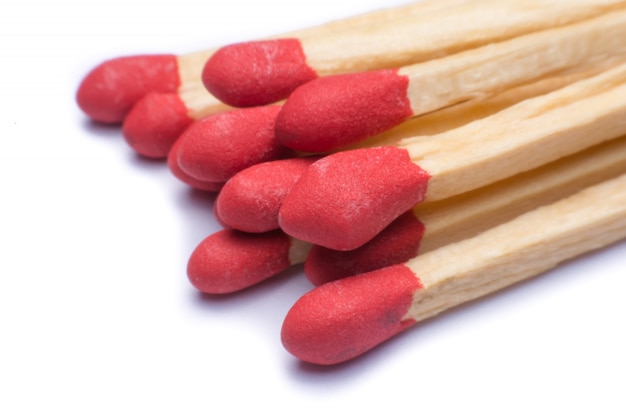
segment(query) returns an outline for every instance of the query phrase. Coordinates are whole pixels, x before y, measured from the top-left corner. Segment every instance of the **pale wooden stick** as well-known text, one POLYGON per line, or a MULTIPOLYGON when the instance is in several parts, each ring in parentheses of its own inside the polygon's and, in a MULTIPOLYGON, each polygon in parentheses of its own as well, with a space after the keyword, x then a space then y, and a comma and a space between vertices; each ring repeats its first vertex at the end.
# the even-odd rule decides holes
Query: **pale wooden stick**
POLYGON ((466 302, 546 271, 566 260, 613 243, 626 237, 626 174, 615 179, 589 188, 561 201, 535 210, 471 239, 447 246, 406 263, 420 280, 424 288, 416 292, 412 305, 405 317, 418 321, 425 319, 461 303, 466 302))
MULTIPOLYGON (((311 27, 272 36, 264 39, 290 38, 295 37, 308 44, 314 45, 328 36, 343 39, 348 36, 352 39, 372 28, 383 28, 398 20, 415 19, 422 15, 427 16, 431 13, 438 11, 449 12, 450 8, 470 3, 478 3, 482 1, 470 0, 426 0, 395 7, 376 10, 341 19, 337 19, 329 22, 311 27)), ((206 116, 231 109, 207 91, 200 76, 205 63, 219 48, 212 48, 177 56, 179 77, 181 81, 178 90, 178 94, 188 110, 188 114, 192 119, 196 120, 206 116)), ((574 13, 567 11, 567 15, 572 15, 572 19, 581 19, 581 13, 597 14, 614 7, 619 1, 603 0, 601 5, 587 4, 580 8, 574 6, 574 13)))
POLYGON ((304 152, 328 152, 353 144, 390 129, 410 118, 438 110, 470 99, 488 96, 558 71, 626 55, 626 10, 622 9, 577 23, 532 33, 440 58, 391 70, 369 71, 325 77, 310 81, 294 91, 286 101, 276 122, 277 139, 285 146, 304 152))
POLYGON ((497 42, 524 34, 588 19, 626 6, 626 2, 610 0, 560 0, 556 1, 536 0, 488 0, 461 2, 452 9, 445 7, 430 10, 426 13, 408 13, 404 19, 396 19, 388 23, 373 20, 374 24, 357 32, 342 33, 340 37, 330 32, 327 36, 304 39, 302 43, 309 67, 313 68, 320 76, 373 69, 397 67, 441 57, 492 42, 497 42))
POLYGON ((440 200, 477 189, 617 137, 626 134, 626 65, 622 64, 610 70, 542 96, 526 100, 491 116, 438 135, 405 139, 400 146, 356 149, 329 155, 311 165, 285 198, 279 212, 280 227, 291 236, 335 250, 352 250, 366 243, 399 216, 420 202, 440 200))
POLYGON ((450 131, 424 139, 420 137, 406 139, 400 143, 408 150, 412 160, 430 174, 426 199, 432 201, 445 198, 478 188, 523 171, 532 169, 549 162, 626 133, 626 64, 543 96, 524 101, 501 112, 450 131))
POLYGON ((579 23, 527 35, 504 42, 483 47, 475 50, 462 52, 456 55, 403 68, 398 72, 409 77, 408 95, 414 115, 426 113, 461 101, 491 93, 513 85, 528 81, 553 71, 571 67, 596 60, 603 60, 626 52, 626 10, 605 15, 579 23))
POLYGON ((474 99, 413 118, 390 130, 339 150, 340 151, 360 148, 393 145, 400 144, 402 140, 418 136, 433 136, 460 127, 474 121, 488 117, 525 100, 549 93, 576 82, 589 78, 620 64, 626 62, 624 57, 617 57, 608 60, 561 71, 506 90, 493 95, 474 99))
POLYGON ((305 263, 305 272, 308 279, 316 285, 381 268, 410 259, 415 256, 476 235, 531 210, 569 196, 584 188, 626 173, 626 136, 624 136, 530 171, 465 194, 440 201, 418 205, 395 221, 363 246, 351 251, 337 251, 317 246, 313 247, 305 263))
POLYGON ((471 192, 440 201, 418 205, 413 210, 414 215, 425 225, 425 231, 419 246, 421 254, 448 244, 468 238, 530 210, 568 196, 584 188, 605 180, 626 173, 626 137, 622 137, 540 167, 471 192))
POLYGON ((323 285, 306 294, 294 304, 284 320, 281 336, 284 346, 293 354, 303 360, 320 364, 334 364, 356 357, 416 323, 456 306, 486 295, 556 267, 559 263, 626 238, 626 174, 616 178, 588 188, 560 201, 534 210, 472 238, 437 249, 407 262, 323 285))

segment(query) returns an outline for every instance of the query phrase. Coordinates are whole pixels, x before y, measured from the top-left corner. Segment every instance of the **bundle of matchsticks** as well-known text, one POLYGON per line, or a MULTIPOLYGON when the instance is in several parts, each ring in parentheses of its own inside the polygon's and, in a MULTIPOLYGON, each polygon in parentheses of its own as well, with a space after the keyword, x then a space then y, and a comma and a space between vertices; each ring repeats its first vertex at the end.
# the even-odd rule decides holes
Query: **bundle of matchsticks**
POLYGON ((286 350, 306 362, 332 365, 360 355, 416 323, 450 308, 537 275, 566 260, 626 238, 626 0, 427 0, 396 8, 382 10, 271 38, 245 42, 185 55, 133 56, 107 60, 86 76, 77 93, 78 105, 95 121, 121 124, 124 136, 135 151, 146 157, 165 159, 173 174, 188 186, 216 193, 214 214, 224 229, 201 241, 190 256, 187 272, 190 282, 202 293, 221 294, 243 290, 300 263, 314 288, 295 303, 284 320, 281 337, 286 350))

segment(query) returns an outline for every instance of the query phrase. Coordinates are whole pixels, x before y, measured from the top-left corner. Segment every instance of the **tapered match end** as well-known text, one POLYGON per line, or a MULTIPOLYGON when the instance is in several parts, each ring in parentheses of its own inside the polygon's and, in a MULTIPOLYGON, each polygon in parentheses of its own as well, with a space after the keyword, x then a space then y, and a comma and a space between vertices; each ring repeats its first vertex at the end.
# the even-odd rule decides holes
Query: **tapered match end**
POLYGON ((336 250, 352 250, 365 244, 397 218, 421 201, 425 196, 429 174, 411 161, 408 152, 404 149, 393 147, 377 147, 341 152, 324 157, 312 164, 294 186, 283 202, 279 212, 279 224, 286 233, 298 239, 336 250))
POLYGON ((418 278, 405 266, 401 264, 328 283, 314 289, 302 297, 294 304, 285 317, 281 332, 282 342, 287 351, 303 361, 323 365, 337 364, 354 358, 364 353, 414 324, 413 320, 405 318, 413 299, 413 294, 422 287, 418 278))
POLYGON ((188 277, 193 286, 203 293, 212 294, 224 294, 239 291, 261 282, 285 270, 291 265, 289 258, 290 239, 285 234, 278 230, 261 234, 248 234, 230 229, 224 229, 209 236, 200 243, 192 253, 188 262, 187 271, 188 277))
POLYGON ((425 231, 425 226, 417 219, 412 211, 408 211, 393 222, 371 240, 359 248, 349 251, 338 251, 319 246, 313 246, 309 252, 304 265, 304 269, 307 279, 316 286, 347 277, 383 268, 389 266, 405 262, 414 257, 418 254, 421 239, 425 231))
POLYGON ((77 92, 76 98, 79 108, 95 121, 106 123, 121 123, 134 104, 142 97, 150 92, 175 93, 180 83, 177 59, 175 55, 166 55, 141 55, 117 58, 104 62, 92 70, 82 81, 77 92))
POLYGON ((203 83, 209 92, 225 103, 237 107, 247 107, 265 105, 284 99, 297 87, 317 77, 316 72, 307 65, 306 58, 299 40, 289 38, 276 40, 256 41, 234 44, 223 47, 216 51, 206 63, 203 69, 202 76, 203 83))
POLYGON ((279 144, 275 139, 274 130, 275 119, 280 109, 278 106, 266 106, 247 109, 241 109, 220 113, 194 122, 180 135, 181 142, 178 154, 180 168, 191 176, 206 181, 217 182, 226 181, 242 170, 259 163, 280 159, 291 155, 291 151, 279 144))
POLYGON ((186 107, 177 94, 149 93, 135 104, 125 119, 122 128, 124 137, 128 144, 140 155, 151 158, 163 158, 167 156, 171 148, 181 134, 194 121, 189 115, 186 107))
POLYGON ((219 192, 225 184, 222 182, 210 182, 199 180, 186 174, 178 165, 178 148, 181 141, 176 141, 169 152, 167 159, 167 164, 170 171, 178 180, 192 188, 203 191, 212 192, 219 192))
POLYGON ((317 159, 313 157, 304 158, 300 157, 267 162, 254 165, 234 175, 225 185, 217 197, 215 204, 215 210, 222 223, 234 229, 252 233, 261 233, 279 228, 278 219, 278 213, 284 199, 296 182, 306 170, 317 159))
POLYGON ((413 114, 407 94, 408 78, 398 74, 397 70, 382 70, 368 72, 321 77, 297 88, 286 101, 276 123, 276 134, 279 141, 284 145, 296 150, 308 152, 327 152, 360 141, 398 125, 413 114))

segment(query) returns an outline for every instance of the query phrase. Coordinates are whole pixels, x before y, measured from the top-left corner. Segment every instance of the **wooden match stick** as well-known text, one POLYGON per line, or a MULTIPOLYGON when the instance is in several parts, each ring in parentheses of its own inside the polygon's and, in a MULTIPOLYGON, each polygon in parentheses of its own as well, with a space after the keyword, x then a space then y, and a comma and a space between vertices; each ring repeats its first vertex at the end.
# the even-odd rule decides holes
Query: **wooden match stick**
MULTIPOLYGON (((305 273, 310 282, 316 285, 407 261, 417 255, 472 236, 540 206, 557 201, 582 189, 626 172, 626 136, 478 190, 438 202, 420 205, 401 216, 365 245, 352 251, 334 251, 318 246, 314 246, 290 237, 281 231, 273 230, 255 232, 221 231, 208 237, 197 246, 188 260, 188 278, 199 291, 211 294, 222 294, 242 290, 270 278, 292 266, 305 261, 305 273)), ((260 166, 262 178, 267 174, 279 183, 283 181, 279 166, 273 167, 273 162, 260 166)), ((216 204, 218 220, 225 223, 219 212, 219 195, 216 204)), ((294 164, 300 159, 285 161, 274 161, 279 164, 294 164)), ((229 181, 220 193, 227 189, 229 181)))
POLYGON ((247 233, 230 229, 223 229, 207 237, 195 248, 190 257, 187 266, 187 275, 191 284, 199 291, 208 294, 226 294, 236 292, 250 287, 277 275, 292 266, 303 262, 310 248, 310 244, 290 237, 279 230, 275 230, 262 233, 247 233))
POLYGON ((368 27, 338 35, 333 33, 306 39, 290 38, 241 43, 220 48, 207 62, 203 72, 203 80, 208 90, 227 104, 243 107, 267 104, 286 98, 298 86, 319 76, 396 67, 417 63, 536 31, 580 21, 625 6, 624 1, 597 1, 589 0, 548 2, 540 0, 483 0, 445 5, 427 11, 421 10, 387 22, 373 19, 368 27))
MULTIPOLYGON (((128 57, 106 62, 91 73, 83 83, 79 92, 79 104, 94 119, 104 121, 110 112, 113 122, 123 121, 122 129, 125 140, 138 153, 149 158, 161 158, 168 154, 172 145, 188 126, 202 118, 232 109, 207 91, 203 84, 201 76, 203 66, 216 50, 212 49, 179 56, 167 56, 174 61, 173 67, 178 68, 178 89, 173 89, 166 86, 177 84, 173 80, 169 83, 150 79, 147 75, 155 73, 146 71, 150 59, 155 60, 151 69, 160 64, 166 57, 128 57), (105 72, 118 73, 113 86, 110 81, 105 91, 96 90, 93 86, 104 77, 105 72), (120 102, 112 98, 117 96, 125 98, 120 102), (118 109, 119 102, 125 105, 123 109, 118 109), (147 81, 135 82, 140 78, 147 81), (132 70, 133 74, 123 74, 132 70), (132 75, 133 81, 127 80, 132 75)), ((454 6, 466 3, 472 0, 429 0, 407 5, 374 11, 280 36, 296 37, 310 42, 328 36, 343 36, 347 33, 360 33, 373 25, 387 24, 400 18, 404 19, 408 16, 417 16, 441 9, 449 9, 454 6)), ((230 66, 229 74, 238 67, 230 66)))
POLYGON ((231 228, 250 233, 262 233, 280 228, 278 221, 278 213, 284 199, 294 185, 310 165, 319 158, 316 157, 297 157, 260 163, 243 170, 228 180, 218 195, 215 201, 215 210, 223 224, 231 228))
POLYGON ((218 182, 202 181, 185 173, 180 167, 178 163, 178 149, 180 145, 180 141, 176 141, 171 149, 166 161, 169 169, 173 176, 183 183, 190 187, 198 190, 216 193, 220 191, 224 186, 224 182, 218 182))
POLYGON ((179 138, 178 162, 182 170, 191 176, 204 181, 219 182, 225 182, 242 170, 263 162, 296 156, 294 151, 281 145, 275 138, 274 129, 276 116, 280 110, 280 106, 272 105, 253 108, 231 110, 207 117, 197 121, 186 128, 179 138))
POLYGON ((337 250, 352 250, 364 244, 400 215, 422 201, 435 201, 470 191, 542 165, 619 136, 626 134, 626 64, 545 95, 527 100, 491 116, 438 135, 408 139, 399 146, 359 149, 329 155, 312 164, 287 195, 279 212, 279 224, 286 233, 299 239, 337 250))
MULTIPOLYGON (((105 123, 124 123, 123 130, 126 139, 133 149, 144 156, 155 158, 165 157, 176 138, 188 124, 205 116, 231 109, 209 93, 204 87, 201 77, 203 66, 216 50, 215 48, 180 55, 166 54, 125 56, 105 61, 89 72, 79 86, 76 97, 79 107, 93 120, 105 123)), ((352 31, 358 32, 376 22, 384 23, 409 15, 414 15, 467 2, 469 0, 429 0, 413 4, 370 12, 305 29, 276 36, 280 37, 315 38, 332 34, 339 37, 341 33, 352 31)))
POLYGON ((586 189, 561 201, 534 210, 472 238, 450 245, 387 268, 329 283, 316 288, 299 299, 289 311, 284 321, 281 336, 286 349, 301 360, 318 364, 335 364, 355 358, 416 323, 453 307, 486 295, 556 267, 559 263, 626 238, 626 175, 586 189))
MULTIPOLYGON (((201 181, 218 182, 229 180, 227 186, 221 191, 216 203, 226 225, 242 231, 258 233, 278 228, 277 214, 283 197, 288 191, 279 177, 290 178, 289 184, 302 174, 303 166, 301 162, 271 161, 289 156, 289 150, 279 144, 275 137, 273 126, 279 108, 275 106, 263 106, 254 108, 237 109, 204 118, 193 123, 180 136, 176 146, 181 149, 177 157, 177 166, 184 175, 201 181), (292 164, 296 172, 288 172, 286 165, 292 164), (264 168, 255 168, 260 163, 264 168)), ((470 101, 407 121, 396 128, 352 146, 357 147, 370 147, 395 144, 401 139, 418 135, 439 133, 488 116, 523 100, 549 92, 596 74, 608 68, 605 62, 546 77, 505 91, 496 95, 470 101)))
POLYGON ((398 218, 363 246, 350 251, 338 251, 319 246, 313 246, 305 260, 305 273, 310 282, 317 285, 407 261, 418 254, 422 254, 454 242, 463 240, 511 219, 523 213, 566 197, 584 188, 626 173, 626 137, 621 137, 535 169, 461 195, 430 203, 419 204, 398 218))
POLYGON ((276 121, 276 138, 287 147, 306 152, 325 152, 345 146, 389 129, 413 116, 427 113, 474 97, 487 95, 551 73, 591 62, 606 60, 626 53, 626 11, 617 11, 578 23, 533 33, 441 58, 401 68, 331 76, 319 78, 297 88, 286 101, 276 121))

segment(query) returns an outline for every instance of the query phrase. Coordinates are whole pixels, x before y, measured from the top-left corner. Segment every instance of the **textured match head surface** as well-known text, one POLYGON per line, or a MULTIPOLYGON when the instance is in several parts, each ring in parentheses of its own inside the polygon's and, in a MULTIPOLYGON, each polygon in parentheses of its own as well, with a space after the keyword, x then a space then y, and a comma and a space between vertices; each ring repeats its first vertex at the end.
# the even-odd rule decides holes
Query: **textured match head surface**
POLYGON ((274 133, 275 118, 280 110, 280 106, 265 106, 246 109, 240 109, 221 113, 193 122, 180 136, 181 143, 178 154, 180 167, 188 174, 201 180, 217 182, 226 181, 242 170, 259 163, 280 159, 291 155, 291 151, 279 144, 276 140, 274 133))
POLYGON ((316 72, 307 65, 306 58, 299 40, 288 38, 279 40, 256 41, 234 44, 223 47, 216 51, 206 63, 203 69, 202 76, 203 83, 209 92, 225 103, 237 107, 247 107, 265 105, 284 99, 297 87, 317 77, 316 72))
POLYGON ((418 254, 420 242, 425 230, 424 225, 417 219, 412 211, 408 211, 395 220, 371 240, 359 248, 349 251, 338 251, 319 246, 312 247, 305 261, 304 270, 308 280, 316 286, 347 277, 379 269, 408 261, 418 254))
POLYGON ((404 265, 400 264, 386 268, 328 283, 314 289, 299 299, 288 312, 283 323, 281 334, 282 343, 289 352, 301 360, 322 365, 329 365, 347 361, 360 355, 412 325, 415 321, 404 319, 413 299, 413 295, 421 286, 419 279, 404 265))
POLYGON ((179 180, 185 184, 195 189, 210 192, 217 192, 221 190, 224 184, 221 182, 210 182, 199 180, 190 176, 180 169, 178 162, 178 149, 180 141, 175 142, 170 151, 167 158, 167 165, 172 174, 179 180))
POLYGON ((188 116, 188 110, 177 94, 148 93, 135 104, 125 119, 122 128, 124 137, 128 144, 140 155, 151 158, 166 158, 174 143, 182 133, 194 120, 188 116))
POLYGON ((398 74, 397 70, 382 70, 322 77, 303 85, 295 90, 286 101, 276 122, 277 139, 286 146, 296 150, 308 152, 325 152, 337 149, 362 140, 398 125, 413 114, 407 94, 408 78, 398 74))
POLYGON ((82 81, 78 89, 76 97, 79 108, 95 121, 106 123, 121 123, 134 104, 147 93, 152 92, 173 93, 177 91, 180 81, 176 55, 141 55, 116 58, 104 62, 92 70, 82 81))
POLYGON ((296 183, 286 197, 279 211, 279 224, 286 233, 298 239, 336 250, 353 250, 365 244, 397 218, 421 201, 425 195, 429 175, 410 160, 408 152, 404 149, 393 147, 377 147, 341 152, 327 156, 313 163, 296 183))
POLYGON ((235 292, 252 286, 273 276, 287 269, 290 265, 289 256, 290 238, 278 230, 261 234, 249 234, 229 229, 225 229, 211 235, 201 242, 192 253, 188 262, 187 271, 189 280, 199 291, 209 294, 223 294, 235 292))
POLYGON ((217 215, 222 223, 234 229, 254 233, 259 233, 279 228, 278 219, 278 211, 284 199, 295 183, 316 158, 309 157, 307 158, 293 158, 267 162, 254 165, 238 173, 227 181, 216 200, 215 206, 217 215))

